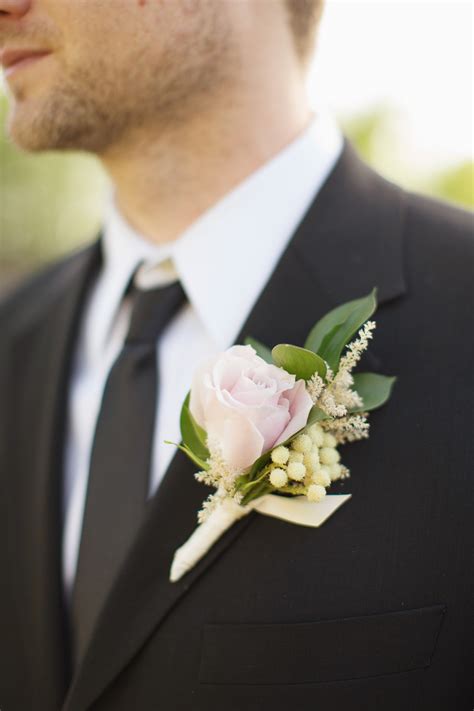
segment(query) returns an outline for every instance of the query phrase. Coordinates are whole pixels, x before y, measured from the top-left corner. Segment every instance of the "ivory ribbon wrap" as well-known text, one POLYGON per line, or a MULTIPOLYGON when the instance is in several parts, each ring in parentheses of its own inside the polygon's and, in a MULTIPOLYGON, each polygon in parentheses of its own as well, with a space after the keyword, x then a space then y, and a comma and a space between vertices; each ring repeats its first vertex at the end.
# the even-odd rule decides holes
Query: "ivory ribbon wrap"
POLYGON ((222 535, 229 528, 238 520, 254 510, 262 514, 281 519, 291 523, 313 527, 319 527, 352 495, 327 495, 319 502, 311 502, 304 496, 284 497, 272 494, 268 494, 253 501, 245 507, 241 506, 231 499, 225 499, 210 515, 203 523, 199 525, 189 538, 174 554, 170 572, 170 581, 175 582, 188 572, 209 550, 222 535))

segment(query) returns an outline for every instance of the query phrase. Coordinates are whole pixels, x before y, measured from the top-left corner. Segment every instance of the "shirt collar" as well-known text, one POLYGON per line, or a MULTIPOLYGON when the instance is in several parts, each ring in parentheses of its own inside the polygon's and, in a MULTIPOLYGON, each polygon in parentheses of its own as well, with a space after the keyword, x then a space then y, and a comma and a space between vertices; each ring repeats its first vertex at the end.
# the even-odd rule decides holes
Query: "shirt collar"
POLYGON ((127 223, 117 210, 112 193, 107 209, 104 237, 105 263, 115 270, 120 283, 125 287, 134 270, 141 261, 146 262, 137 277, 145 288, 175 278, 180 279, 189 300, 205 328, 220 350, 224 350, 231 345, 263 288, 267 282, 297 226, 336 162, 343 147, 343 135, 329 112, 318 109, 308 127, 280 152, 235 187, 190 225, 175 241, 159 245, 148 242, 127 223))
POLYGON ((170 257, 170 244, 157 245, 149 241, 138 233, 128 222, 118 209, 115 199, 115 188, 111 189, 106 202, 104 218, 103 243, 104 263, 107 270, 114 273, 115 280, 120 282, 125 287, 136 268, 142 262, 149 264, 157 264, 170 257))

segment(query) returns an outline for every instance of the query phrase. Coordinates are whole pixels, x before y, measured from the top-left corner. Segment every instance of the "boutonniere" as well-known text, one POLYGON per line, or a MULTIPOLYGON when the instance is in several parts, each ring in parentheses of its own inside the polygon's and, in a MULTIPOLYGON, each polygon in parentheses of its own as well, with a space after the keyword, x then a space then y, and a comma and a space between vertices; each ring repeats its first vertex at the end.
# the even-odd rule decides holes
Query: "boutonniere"
POLYGON ((170 581, 177 581, 200 560, 216 541, 233 523, 253 510, 302 525, 320 526, 351 495, 326 495, 333 482, 349 477, 350 472, 341 459, 339 446, 368 437, 368 413, 388 401, 395 378, 373 373, 352 373, 373 335, 375 322, 370 319, 376 309, 376 289, 368 296, 340 305, 317 322, 311 330, 303 347, 287 344, 279 344, 270 349, 252 338, 245 339, 245 345, 235 345, 202 364, 194 374, 191 389, 183 403, 180 420, 182 443, 177 446, 200 468, 195 475, 197 480, 215 489, 198 512, 198 526, 192 535, 175 553, 170 572, 170 581))

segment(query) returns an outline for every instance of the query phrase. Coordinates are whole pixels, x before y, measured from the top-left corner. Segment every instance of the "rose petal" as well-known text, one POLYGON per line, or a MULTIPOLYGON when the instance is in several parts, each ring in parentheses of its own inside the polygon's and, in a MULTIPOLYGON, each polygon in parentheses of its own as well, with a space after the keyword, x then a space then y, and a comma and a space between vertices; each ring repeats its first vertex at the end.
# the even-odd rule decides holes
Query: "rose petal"
POLYGON ((302 379, 297 381, 293 389, 286 391, 285 395, 288 399, 290 403, 290 414, 291 418, 287 426, 278 438, 274 446, 279 444, 289 438, 305 426, 308 419, 309 413, 313 406, 312 400, 306 389, 305 383, 302 379))
POLYGON ((201 364, 193 378, 190 402, 191 413, 208 434, 219 441, 228 463, 241 469, 250 466, 263 452, 290 437, 305 425, 313 403, 302 380, 296 382, 295 376, 272 364, 268 364, 258 356, 252 347, 236 345, 201 364))
POLYGON ((218 398, 217 394, 209 403, 206 415, 206 430, 209 436, 216 439, 221 446, 224 459, 232 466, 243 468, 250 466, 261 455, 264 442, 263 436, 248 417, 222 403, 218 398))

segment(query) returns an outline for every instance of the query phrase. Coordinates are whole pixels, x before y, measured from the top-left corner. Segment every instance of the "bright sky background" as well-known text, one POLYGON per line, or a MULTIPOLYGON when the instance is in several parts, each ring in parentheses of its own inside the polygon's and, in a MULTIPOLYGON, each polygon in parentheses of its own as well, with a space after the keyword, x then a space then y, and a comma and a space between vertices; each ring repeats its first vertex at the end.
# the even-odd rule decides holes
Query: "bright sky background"
POLYGON ((471 158, 473 146, 473 3, 463 0, 327 0, 309 85, 313 104, 321 103, 343 116, 361 112, 384 102, 395 109, 404 148, 424 168, 435 168, 471 158))

